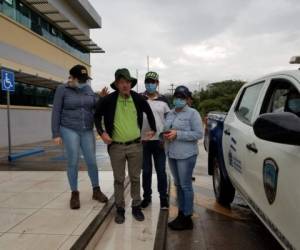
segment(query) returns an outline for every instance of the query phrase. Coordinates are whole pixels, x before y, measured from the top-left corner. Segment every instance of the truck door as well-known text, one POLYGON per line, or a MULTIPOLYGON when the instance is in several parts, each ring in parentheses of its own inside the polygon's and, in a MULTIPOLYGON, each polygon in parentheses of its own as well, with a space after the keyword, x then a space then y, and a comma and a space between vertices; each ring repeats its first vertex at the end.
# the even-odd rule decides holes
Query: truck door
MULTIPOLYGON (((253 129, 247 129, 246 140, 244 143, 246 161, 246 165, 244 173, 245 181, 247 183, 249 199, 254 203, 260 216, 261 215, 273 232, 280 232, 276 237, 287 237, 294 246, 300 246, 300 241, 298 229, 300 228, 300 212, 299 208, 300 202, 300 191, 299 186, 300 178, 300 147, 278 143, 275 143, 259 139, 255 135, 253 129)), ((272 78, 266 89, 263 93, 264 97, 261 102, 254 120, 261 114, 266 113, 283 112, 287 112, 287 105, 289 93, 299 93, 300 83, 294 78, 282 75, 272 78)), ((285 242, 285 239, 280 240, 285 242)))
POLYGON ((265 81, 260 81, 246 87, 242 90, 239 96, 231 108, 225 120, 224 124, 223 145, 224 159, 227 171, 231 178, 234 182, 234 184, 239 186, 240 188, 247 189, 246 184, 244 178, 244 174, 246 163, 246 159, 245 154, 246 149, 244 146, 248 140, 246 131, 251 125, 251 120, 255 110, 259 95, 263 86, 265 81))

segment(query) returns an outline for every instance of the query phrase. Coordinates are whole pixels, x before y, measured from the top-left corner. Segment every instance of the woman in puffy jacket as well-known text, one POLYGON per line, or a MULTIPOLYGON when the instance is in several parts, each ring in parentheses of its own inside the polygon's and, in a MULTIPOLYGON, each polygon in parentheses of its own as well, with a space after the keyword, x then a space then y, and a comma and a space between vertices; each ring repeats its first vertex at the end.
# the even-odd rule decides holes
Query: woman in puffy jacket
POLYGON ((87 167, 93 190, 93 199, 102 202, 107 202, 107 198, 101 191, 99 184, 98 170, 95 153, 95 135, 93 130, 94 122, 94 112, 97 96, 93 91, 88 83, 90 79, 87 69, 82 65, 76 65, 70 69, 69 83, 58 86, 55 94, 52 115, 52 131, 54 142, 57 144, 64 144, 68 162, 67 171, 67 175, 71 190, 70 209, 80 209, 80 204, 78 186, 78 167, 81 148, 87 167))

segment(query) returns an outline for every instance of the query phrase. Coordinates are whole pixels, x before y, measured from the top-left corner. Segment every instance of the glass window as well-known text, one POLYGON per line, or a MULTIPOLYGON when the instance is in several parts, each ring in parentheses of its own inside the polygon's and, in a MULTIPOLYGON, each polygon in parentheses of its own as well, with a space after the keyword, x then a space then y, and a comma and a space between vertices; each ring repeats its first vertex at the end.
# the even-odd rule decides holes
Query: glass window
POLYGON ((42 29, 47 31, 48 32, 49 32, 50 26, 50 25, 46 20, 42 19, 41 19, 41 23, 42 29))
POLYGON ((262 106, 261 113, 272 113, 287 112, 291 112, 293 111, 289 110, 288 103, 289 100, 298 95, 298 99, 300 99, 300 93, 292 83, 286 79, 273 79, 271 82, 266 94, 264 101, 262 106))
POLYGON ((31 12, 31 30, 40 35, 43 35, 42 30, 42 28, 40 20, 40 16, 34 12, 32 10, 31 12))
POLYGON ((17 0, 16 7, 16 20, 22 24, 29 28, 31 24, 30 15, 30 9, 22 3, 18 1, 17 0))
POLYGON ((14 19, 15 19, 15 1, 13 0, 4 0, 3 3, 2 10, 4 14, 14 19))
MULTIPOLYGON (((11 102, 11 105, 30 106, 48 107, 52 105, 53 103, 54 94, 55 90, 23 83, 17 82, 16 81, 15 92, 11 92, 10 98, 11 102)), ((0 100, 0 104, 5 105, 7 101, 6 98, 6 92, 2 91, 1 90, 0 100)))
POLYGON ((254 85, 248 87, 244 89, 242 96, 241 96, 238 104, 235 111, 238 117, 244 122, 250 124, 253 114, 258 98, 260 91, 263 86, 264 82, 261 82, 254 85))

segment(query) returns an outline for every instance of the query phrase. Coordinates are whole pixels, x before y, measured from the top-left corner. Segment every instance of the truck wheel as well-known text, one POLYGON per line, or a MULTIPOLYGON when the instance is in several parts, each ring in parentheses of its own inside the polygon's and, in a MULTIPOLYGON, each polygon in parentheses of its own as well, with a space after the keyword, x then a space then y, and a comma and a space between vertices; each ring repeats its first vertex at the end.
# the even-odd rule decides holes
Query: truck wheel
POLYGON ((235 194, 235 190, 230 181, 225 179, 220 168, 220 166, 216 157, 214 157, 213 162, 213 183, 214 191, 217 202, 224 206, 229 206, 232 202, 234 198, 235 194))

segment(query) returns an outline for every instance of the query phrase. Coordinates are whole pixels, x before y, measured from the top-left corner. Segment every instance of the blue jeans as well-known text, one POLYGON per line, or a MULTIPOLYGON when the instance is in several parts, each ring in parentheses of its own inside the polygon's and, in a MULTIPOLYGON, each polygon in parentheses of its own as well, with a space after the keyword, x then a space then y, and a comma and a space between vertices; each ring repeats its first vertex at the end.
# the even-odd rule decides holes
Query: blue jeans
POLYGON ((192 156, 186 159, 175 159, 169 158, 169 163, 170 169, 174 179, 174 183, 176 187, 177 194, 177 198, 178 206, 179 210, 183 212, 185 216, 193 215, 193 209, 194 195, 192 183, 192 176, 194 168, 196 163, 197 155, 192 156))
POLYGON ((153 155, 155 170, 156 170, 158 186, 158 191, 160 195, 160 199, 167 199, 167 186, 166 163, 166 157, 165 152, 163 146, 160 141, 156 140, 152 141, 148 141, 143 143, 143 172, 142 170, 143 188, 144 193, 143 195, 144 199, 151 200, 152 190, 151 188, 152 184, 152 157, 153 155))
POLYGON ((71 190, 76 192, 78 189, 78 169, 80 153, 80 148, 82 152, 87 166, 88 172, 93 188, 99 186, 98 171, 96 160, 95 149, 96 149, 95 144, 95 136, 93 130, 79 131, 74 130, 64 127, 60 127, 60 130, 65 149, 67 155, 68 163, 67 174, 71 190))

